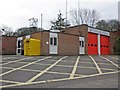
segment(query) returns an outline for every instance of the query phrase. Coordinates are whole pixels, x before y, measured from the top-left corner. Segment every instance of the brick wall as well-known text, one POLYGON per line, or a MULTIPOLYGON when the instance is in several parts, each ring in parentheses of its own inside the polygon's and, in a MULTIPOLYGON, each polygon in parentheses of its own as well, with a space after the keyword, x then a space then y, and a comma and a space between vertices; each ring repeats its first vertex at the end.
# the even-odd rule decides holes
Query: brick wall
POLYGON ((11 55, 16 54, 16 44, 17 38, 15 37, 11 37, 3 36, 2 39, 2 54, 6 54, 10 55, 11 53, 11 55))
POLYGON ((65 31, 64 30, 61 30, 65 32, 62 33, 64 34, 59 34, 58 38, 59 36, 59 44, 58 48, 59 54, 66 55, 64 54, 73 55, 78 55, 79 53, 79 37, 82 36, 85 38, 85 54, 89 53, 86 51, 88 51, 87 48, 88 42, 87 44, 88 40, 87 42, 88 38, 88 26, 86 25, 79 25, 81 26, 77 26, 66 28, 65 31), (72 34, 70 35, 65 35, 67 34, 72 34), (64 49, 64 53, 63 51, 64 49))
MULTIPOLYGON (((80 47, 79 46, 79 36, 83 36, 85 39, 85 54, 89 53, 86 51, 88 51, 87 48, 88 42, 87 44, 88 40, 87 42, 88 38, 88 26, 83 24, 84 25, 75 26, 67 28, 64 33, 70 34, 77 35, 77 42, 76 43, 77 47, 80 47)), ((79 48, 78 48, 77 53, 78 55, 79 53, 79 48)), ((72 35, 71 36, 72 38, 72 35)), ((63 39, 64 41, 64 38, 63 39)), ((62 39, 61 38, 61 40, 62 40, 62 39)), ((72 43, 71 42, 71 44, 72 44, 72 43)))
POLYGON ((49 44, 46 44, 46 42, 49 42, 49 32, 39 32, 31 34, 31 38, 38 39, 39 39, 41 44, 40 43, 41 51, 41 55, 49 55, 49 44))
POLYGON ((115 44, 116 39, 119 37, 120 37, 120 31, 117 32, 117 31, 113 32, 110 32, 110 50, 111 54, 114 54, 115 44))
POLYGON ((41 32, 41 55, 49 55, 49 36, 49 32, 41 32), (48 44, 46 43, 47 41, 48 43, 48 44))
POLYGON ((78 55, 79 53, 79 40, 78 36, 75 36, 63 34, 59 33, 58 36, 58 55, 78 55))

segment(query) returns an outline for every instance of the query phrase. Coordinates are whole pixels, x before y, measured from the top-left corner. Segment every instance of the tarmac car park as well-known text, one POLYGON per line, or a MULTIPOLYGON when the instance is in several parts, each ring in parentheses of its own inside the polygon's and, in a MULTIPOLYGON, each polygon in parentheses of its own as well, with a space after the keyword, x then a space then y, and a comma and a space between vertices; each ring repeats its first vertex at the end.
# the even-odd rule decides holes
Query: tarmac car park
POLYGON ((1 70, 0 77, 2 77, 0 80, 1 84, 0 88, 118 88, 118 74, 120 71, 119 59, 118 55, 100 55, 102 56, 96 55, 90 55, 70 56, 29 56, 11 55, 3 55, 2 57, 1 55, 2 61, 0 61, 0 66, 1 70))

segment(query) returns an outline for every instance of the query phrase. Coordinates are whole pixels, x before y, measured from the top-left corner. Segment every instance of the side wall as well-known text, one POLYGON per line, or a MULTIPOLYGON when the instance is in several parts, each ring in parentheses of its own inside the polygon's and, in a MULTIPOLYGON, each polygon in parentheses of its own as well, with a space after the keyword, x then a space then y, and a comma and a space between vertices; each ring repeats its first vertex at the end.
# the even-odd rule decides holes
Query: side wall
POLYGON ((79 37, 81 36, 85 38, 85 54, 89 53, 87 52, 88 50, 87 51, 87 46, 88 42, 87 44, 88 36, 87 38, 88 32, 88 26, 86 25, 79 25, 81 26, 77 26, 66 28, 66 29, 63 33, 59 33, 58 36, 58 54, 61 55, 79 55, 79 45, 80 45, 79 41, 79 37))
POLYGON ((59 33, 58 36, 58 55, 79 55, 79 37, 77 36, 68 35, 59 33))
POLYGON ((17 38, 15 37, 9 37, 3 36, 2 39, 2 54, 6 55, 4 54, 11 55, 9 54, 13 55, 16 54, 16 44, 17 38))
POLYGON ((46 43, 49 42, 49 32, 39 32, 37 33, 31 34, 31 36, 30 37, 34 39, 39 39, 40 41, 41 55, 49 55, 49 44, 46 43))
POLYGON ((120 38, 120 31, 116 32, 110 32, 110 50, 111 54, 114 54, 115 50, 114 52, 115 48, 115 41, 116 41, 119 36, 120 38))

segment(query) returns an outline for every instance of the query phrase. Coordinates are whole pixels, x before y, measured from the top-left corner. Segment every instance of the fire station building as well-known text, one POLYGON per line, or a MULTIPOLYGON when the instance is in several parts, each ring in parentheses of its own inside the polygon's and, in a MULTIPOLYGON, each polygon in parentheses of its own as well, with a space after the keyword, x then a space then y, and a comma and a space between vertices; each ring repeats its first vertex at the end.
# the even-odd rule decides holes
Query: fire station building
POLYGON ((58 30, 44 30, 39 32, 33 33, 33 34, 20 37, 17 38, 16 49, 16 54, 23 54, 24 50, 24 40, 27 38, 31 38, 40 40, 40 55, 52 55, 50 54, 59 55, 78 55, 83 54, 100 55, 104 55, 111 54, 111 48, 112 48, 110 44, 111 41, 109 40, 112 40, 109 32, 102 30, 91 27, 87 25, 84 24, 82 25, 67 27, 66 29, 58 30))

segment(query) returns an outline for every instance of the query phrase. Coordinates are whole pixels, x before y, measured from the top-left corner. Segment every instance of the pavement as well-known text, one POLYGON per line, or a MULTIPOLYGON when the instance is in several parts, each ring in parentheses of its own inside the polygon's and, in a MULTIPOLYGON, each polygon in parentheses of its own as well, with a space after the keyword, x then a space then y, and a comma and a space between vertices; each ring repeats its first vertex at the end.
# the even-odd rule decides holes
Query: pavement
POLYGON ((120 60, 118 55, 104 55, 100 56, 96 55, 90 55, 70 56, 30 56, 10 55, 4 55, 0 58, 2 58, 2 61, 0 61, 0 67, 2 71, 0 73, 0 83, 1 83, 0 88, 119 88, 119 80, 118 76, 120 71, 120 66, 119 62, 120 60))

